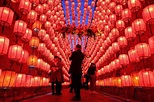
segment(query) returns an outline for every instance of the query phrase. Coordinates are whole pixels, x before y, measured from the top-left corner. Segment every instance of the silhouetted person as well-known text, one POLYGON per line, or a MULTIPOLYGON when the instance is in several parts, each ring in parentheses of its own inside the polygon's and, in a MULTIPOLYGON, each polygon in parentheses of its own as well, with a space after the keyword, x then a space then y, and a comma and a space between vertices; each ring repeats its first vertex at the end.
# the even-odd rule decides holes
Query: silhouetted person
POLYGON ((81 45, 77 44, 75 48, 75 49, 74 53, 73 51, 71 57, 68 59, 72 61, 70 66, 69 73, 70 75, 71 73, 72 82, 75 94, 75 96, 71 99, 74 100, 81 100, 80 92, 81 82, 82 68, 81 69, 82 62, 84 58, 84 55, 81 51, 81 45))

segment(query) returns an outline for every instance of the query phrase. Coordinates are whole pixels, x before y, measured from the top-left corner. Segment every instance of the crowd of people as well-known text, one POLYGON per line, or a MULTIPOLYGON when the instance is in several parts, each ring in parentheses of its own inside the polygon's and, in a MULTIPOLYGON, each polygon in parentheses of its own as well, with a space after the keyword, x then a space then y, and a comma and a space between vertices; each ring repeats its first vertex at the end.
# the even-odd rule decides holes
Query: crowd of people
MULTIPOLYGON (((71 100, 74 101, 80 101, 81 99, 80 91, 82 84, 82 79, 81 81, 82 75, 82 66, 83 60, 85 56, 82 52, 81 49, 81 45, 77 44, 75 48, 75 51, 73 51, 69 59, 71 62, 70 68, 68 72, 70 75, 70 91, 68 92, 73 93, 74 91, 75 95, 71 100)), ((61 59, 59 56, 55 56, 52 65, 51 63, 51 68, 49 73, 50 77, 50 79, 52 90, 52 95, 62 95, 61 91, 62 89, 62 84, 64 81, 62 68, 63 66, 61 59), (55 88, 55 83, 56 85, 56 91, 55 88)), ((95 94, 96 94, 96 67, 95 63, 91 63, 87 72, 85 76, 86 81, 85 79, 84 83, 85 89, 89 89, 88 84, 89 80, 90 82, 90 93, 95 94)))

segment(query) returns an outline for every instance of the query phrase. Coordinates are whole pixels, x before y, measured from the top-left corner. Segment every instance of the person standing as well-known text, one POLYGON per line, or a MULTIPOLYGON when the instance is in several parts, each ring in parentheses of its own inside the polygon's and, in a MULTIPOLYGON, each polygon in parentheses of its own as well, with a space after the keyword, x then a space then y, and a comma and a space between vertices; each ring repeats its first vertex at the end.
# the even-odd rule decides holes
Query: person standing
POLYGON ((74 53, 73 51, 71 57, 68 59, 71 60, 71 66, 70 64, 69 74, 71 74, 72 82, 75 94, 75 96, 71 99, 74 100, 81 100, 80 91, 81 83, 82 69, 81 67, 83 59, 84 59, 84 55, 81 51, 81 45, 77 44, 75 48, 75 49, 74 53))

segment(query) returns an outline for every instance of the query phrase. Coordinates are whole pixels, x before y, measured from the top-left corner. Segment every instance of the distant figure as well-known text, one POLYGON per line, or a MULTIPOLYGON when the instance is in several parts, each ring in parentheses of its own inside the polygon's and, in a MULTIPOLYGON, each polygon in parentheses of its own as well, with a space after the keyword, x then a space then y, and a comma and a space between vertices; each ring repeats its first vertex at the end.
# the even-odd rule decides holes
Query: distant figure
POLYGON ((73 51, 71 57, 68 59, 72 61, 70 66, 69 73, 70 75, 71 73, 72 82, 75 94, 75 96, 71 99, 74 100, 81 100, 80 92, 81 84, 82 69, 81 67, 83 59, 84 59, 84 55, 81 51, 81 45, 77 44, 75 48, 75 49, 74 53, 73 51))
POLYGON ((61 60, 61 58, 57 56, 55 56, 54 59, 53 63, 54 61, 54 63, 55 64, 51 65, 51 73, 50 71, 51 74, 50 81, 52 84, 52 95, 56 95, 54 94, 58 95, 62 95, 61 91, 62 87, 63 78, 62 65, 63 67, 61 60), (56 94, 54 91, 54 85, 56 82, 56 94))
POLYGON ((95 63, 91 63, 91 64, 87 72, 88 77, 89 75, 90 83, 90 93, 95 94, 96 94, 96 67, 95 63))

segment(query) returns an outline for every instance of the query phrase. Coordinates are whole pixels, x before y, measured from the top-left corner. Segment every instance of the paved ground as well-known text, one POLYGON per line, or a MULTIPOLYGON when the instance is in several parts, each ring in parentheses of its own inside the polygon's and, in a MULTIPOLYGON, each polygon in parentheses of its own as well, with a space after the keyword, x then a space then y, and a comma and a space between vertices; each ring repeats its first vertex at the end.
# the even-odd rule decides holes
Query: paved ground
MULTIPOLYGON (((43 95, 39 96, 29 99, 22 101, 23 102, 73 102, 69 99, 74 96, 74 93, 69 93, 69 89, 65 89, 62 91, 62 95, 61 96, 57 96, 53 95, 50 93, 43 95)), ((94 95, 95 94, 91 94, 90 95, 89 90, 86 90, 82 89, 81 92, 81 101, 78 102, 123 102, 125 102, 120 100, 107 96, 103 95, 98 93, 94 95)), ((77 102, 79 101, 75 101, 77 102)))

